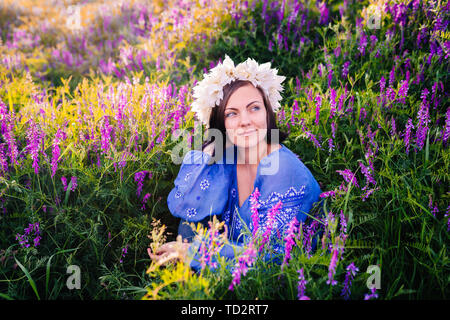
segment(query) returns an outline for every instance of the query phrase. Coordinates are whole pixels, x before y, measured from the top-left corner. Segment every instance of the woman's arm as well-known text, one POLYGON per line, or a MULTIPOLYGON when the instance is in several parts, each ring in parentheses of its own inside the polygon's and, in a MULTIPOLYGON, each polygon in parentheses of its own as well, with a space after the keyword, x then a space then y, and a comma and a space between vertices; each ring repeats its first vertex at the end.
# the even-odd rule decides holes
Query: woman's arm
MULTIPOLYGON (((169 194, 167 201, 169 210, 174 216, 182 219, 188 222, 199 222, 213 215, 221 215, 223 212, 228 201, 228 195, 230 187, 232 167, 228 165, 214 163, 210 165, 208 163, 211 157, 208 153, 194 150, 189 152, 184 159, 177 177, 174 182, 175 186, 169 194)), ((207 151, 210 152, 212 147, 208 147, 207 151)))

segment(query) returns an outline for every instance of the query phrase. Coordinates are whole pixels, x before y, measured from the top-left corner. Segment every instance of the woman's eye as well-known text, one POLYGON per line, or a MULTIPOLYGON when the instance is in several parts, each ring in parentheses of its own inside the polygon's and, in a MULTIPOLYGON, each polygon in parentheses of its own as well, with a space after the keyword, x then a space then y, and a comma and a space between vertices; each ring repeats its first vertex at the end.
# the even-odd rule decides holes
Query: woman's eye
POLYGON ((231 112, 226 115, 227 119, 230 115, 236 114, 233 112, 231 112))
POLYGON ((251 109, 260 110, 260 107, 259 106, 255 106, 251 109))

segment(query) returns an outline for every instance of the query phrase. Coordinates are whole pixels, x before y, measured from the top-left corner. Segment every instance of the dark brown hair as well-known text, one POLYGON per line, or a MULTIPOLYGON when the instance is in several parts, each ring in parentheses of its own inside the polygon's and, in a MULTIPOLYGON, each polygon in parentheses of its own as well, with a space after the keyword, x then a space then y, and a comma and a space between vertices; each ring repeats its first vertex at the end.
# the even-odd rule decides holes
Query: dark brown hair
MULTIPOLYGON (((223 91, 223 98, 218 106, 217 104, 212 110, 209 121, 209 128, 218 129, 222 133, 223 139, 223 146, 215 145, 213 156, 214 157, 216 149, 220 148, 225 151, 226 143, 225 113, 225 108, 231 95, 238 89, 249 84, 253 85, 250 81, 242 80, 236 80, 224 86, 223 91)), ((279 130, 279 142, 282 142, 287 139, 288 135, 287 133, 280 131, 277 126, 276 121, 276 117, 271 105, 263 90, 259 87, 256 87, 262 95, 266 111, 267 133, 265 139, 269 145, 271 142, 271 129, 279 130)), ((209 135, 206 142, 202 146, 202 151, 208 145, 216 140, 209 135)))

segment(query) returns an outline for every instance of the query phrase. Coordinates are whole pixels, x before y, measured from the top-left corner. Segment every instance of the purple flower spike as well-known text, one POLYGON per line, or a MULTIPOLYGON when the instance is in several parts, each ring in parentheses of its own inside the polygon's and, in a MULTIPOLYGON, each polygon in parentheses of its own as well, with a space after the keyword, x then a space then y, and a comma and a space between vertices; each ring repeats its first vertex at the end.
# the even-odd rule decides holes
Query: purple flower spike
POLYGON ((301 300, 310 300, 310 298, 306 296, 305 295, 306 284, 309 282, 305 280, 304 271, 302 267, 301 269, 297 271, 299 273, 298 282, 298 288, 297 286, 298 294, 298 299, 301 300))
POLYGON ((260 205, 258 201, 260 194, 258 188, 255 188, 255 191, 251 194, 250 198, 251 208, 252 216, 251 214, 252 224, 252 232, 253 238, 255 238, 257 234, 259 227, 259 216, 258 209, 260 205))
POLYGON ((344 282, 344 286, 342 292, 341 291, 341 296, 343 296, 345 300, 348 300, 351 293, 350 289, 351 287, 352 281, 359 270, 354 264, 353 262, 349 265, 348 265, 346 269, 347 271, 344 282))
POLYGON ((235 268, 232 274, 233 278, 229 288, 230 291, 233 291, 236 286, 240 284, 241 278, 243 276, 247 273, 249 269, 253 264, 256 258, 257 253, 252 240, 249 245, 242 255, 239 258, 235 268))
POLYGON ((284 242, 286 242, 285 247, 285 254, 283 262, 281 268, 283 270, 285 265, 286 267, 289 263, 290 258, 291 260, 291 253, 292 249, 295 244, 296 232, 297 234, 298 228, 298 221, 294 216, 294 218, 289 224, 289 226, 287 230, 287 234, 285 238, 284 237, 284 242))
POLYGON ((359 186, 357 182, 357 180, 354 174, 348 169, 344 169, 346 170, 339 170, 335 171, 338 172, 342 177, 343 175, 344 180, 348 183, 350 183, 358 187, 359 189, 359 186))
POLYGON ((71 179, 71 190, 73 193, 76 189, 78 185, 77 184, 77 178, 76 176, 72 176, 71 179))

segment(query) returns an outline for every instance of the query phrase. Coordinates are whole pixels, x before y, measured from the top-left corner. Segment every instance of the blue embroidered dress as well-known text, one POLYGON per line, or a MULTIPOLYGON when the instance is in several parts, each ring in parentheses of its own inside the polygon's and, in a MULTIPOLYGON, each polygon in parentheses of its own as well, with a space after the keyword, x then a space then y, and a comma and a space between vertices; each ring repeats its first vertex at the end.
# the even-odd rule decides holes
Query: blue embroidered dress
MULTIPOLYGON (((241 235, 247 225, 248 230, 252 231, 251 205, 249 196, 239 208, 239 201, 236 166, 237 160, 237 149, 235 145, 226 150, 222 159, 212 164, 208 164, 212 156, 197 150, 189 151, 184 158, 178 175, 174 182, 175 186, 170 193, 167 200, 169 209, 174 216, 182 219, 180 224, 179 233, 183 238, 188 237, 192 234, 191 228, 183 222, 207 222, 215 215, 228 226, 228 239, 237 246, 243 245, 243 239, 241 235)), ((272 231, 272 237, 282 237, 291 220, 296 217, 299 222, 304 221, 314 202, 318 201, 321 191, 317 182, 309 170, 295 154, 281 143, 281 148, 273 151, 262 159, 258 165, 253 191, 258 188, 260 195, 258 201, 259 225, 263 233, 270 209, 281 200, 283 205, 276 216, 272 231)), ((233 258, 235 250, 231 246, 225 246, 219 254, 228 258, 233 258)), ((275 253, 282 253, 284 248, 279 240, 273 247, 275 253)), ((190 264, 195 270, 199 267, 198 262, 194 261, 190 264)))

